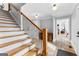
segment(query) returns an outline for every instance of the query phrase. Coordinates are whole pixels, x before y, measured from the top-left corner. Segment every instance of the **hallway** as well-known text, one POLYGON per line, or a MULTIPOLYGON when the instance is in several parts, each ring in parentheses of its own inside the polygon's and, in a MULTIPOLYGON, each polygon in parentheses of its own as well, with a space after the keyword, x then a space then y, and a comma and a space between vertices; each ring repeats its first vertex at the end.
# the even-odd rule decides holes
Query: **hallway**
POLYGON ((60 50, 61 52, 60 53, 59 55, 61 55, 61 56, 64 55, 65 56, 65 53, 61 51, 69 52, 69 55, 66 55, 69 56, 69 55, 71 56, 76 55, 75 51, 71 43, 68 38, 68 37, 67 38, 65 34, 61 34, 57 36, 56 41, 52 43, 58 48, 58 50, 60 50), (71 52, 71 55, 70 55, 71 52), (63 54, 64 53, 64 54, 63 54))

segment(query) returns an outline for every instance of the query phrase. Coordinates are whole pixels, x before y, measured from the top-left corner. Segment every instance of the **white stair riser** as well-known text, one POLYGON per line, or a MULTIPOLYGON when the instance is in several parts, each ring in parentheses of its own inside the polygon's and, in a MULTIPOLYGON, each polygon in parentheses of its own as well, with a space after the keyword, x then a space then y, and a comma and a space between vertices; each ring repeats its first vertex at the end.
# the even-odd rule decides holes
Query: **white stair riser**
MULTIPOLYGON (((22 42, 18 42, 18 43, 11 45, 1 48, 0 49, 0 53, 6 53, 6 52, 19 47, 24 44, 22 42)), ((26 44, 30 43, 32 40, 27 43, 26 44)), ((27 39, 27 41, 28 41, 28 40, 27 39)))
POLYGON ((12 37, 8 38, 4 38, 0 39, 0 44, 6 43, 11 41, 18 40, 26 39, 28 36, 29 35, 24 35, 20 36, 12 37))
POLYGON ((20 28, 0 28, 0 31, 11 31, 20 30, 20 28))
POLYGON ((15 35, 15 36, 20 34, 24 34, 26 32, 22 31, 18 31, 20 32, 0 32, 0 37, 10 36, 15 35))
POLYGON ((15 22, 15 20, 7 19, 8 20, 2 19, 0 19, 0 20, 4 21, 15 22))
POLYGON ((14 44, 3 48, 0 48, 0 53, 6 53, 6 52, 16 48, 22 45, 21 43, 16 43, 18 44, 14 44))
POLYGON ((2 16, 4 17, 0 16, 0 19, 5 19, 9 20, 13 18, 10 17, 6 17, 2 16))
POLYGON ((6 18, 11 19, 11 17, 7 17, 6 15, 4 16, 0 16, 0 18, 3 18, 8 19, 6 18))
POLYGON ((7 21, 13 21, 14 23, 15 20, 10 19, 0 18, 0 20, 7 21))
POLYGON ((0 20, 0 22, 10 23, 14 23, 16 22, 10 21, 0 20))
POLYGON ((28 39, 28 41, 26 40, 22 42, 24 44, 32 41, 32 39, 28 39))
POLYGON ((9 24, 0 24, 0 26, 17 26, 19 25, 9 24))
POLYGON ((33 45, 29 47, 22 50, 14 55, 15 56, 21 56, 28 52, 30 50, 34 48, 35 48, 35 44, 31 44, 33 45))

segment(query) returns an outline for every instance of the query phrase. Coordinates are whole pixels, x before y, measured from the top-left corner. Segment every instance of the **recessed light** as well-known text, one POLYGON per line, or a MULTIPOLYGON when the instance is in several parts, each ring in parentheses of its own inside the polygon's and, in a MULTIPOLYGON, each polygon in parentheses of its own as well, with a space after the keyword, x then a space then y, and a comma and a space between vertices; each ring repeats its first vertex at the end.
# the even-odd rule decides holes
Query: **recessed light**
POLYGON ((58 8, 57 4, 52 4, 52 8, 54 11, 58 9, 58 8))
POLYGON ((57 4, 53 4, 53 7, 57 6, 55 5, 57 4))
POLYGON ((36 13, 35 15, 34 13, 35 18, 38 18, 39 16, 40 15, 36 13))

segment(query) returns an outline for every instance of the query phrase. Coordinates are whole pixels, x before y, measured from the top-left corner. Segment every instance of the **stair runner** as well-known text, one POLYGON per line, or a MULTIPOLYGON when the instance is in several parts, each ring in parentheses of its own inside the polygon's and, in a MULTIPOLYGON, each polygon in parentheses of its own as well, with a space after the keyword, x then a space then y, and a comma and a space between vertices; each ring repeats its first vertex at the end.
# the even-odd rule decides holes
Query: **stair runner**
POLYGON ((25 31, 21 31, 19 26, 17 25, 15 21, 11 16, 8 11, 2 11, 4 10, 0 11, 0 55, 3 54, 3 53, 8 55, 9 56, 35 56, 37 51, 35 42, 31 39, 33 38, 27 38, 29 37, 27 33, 25 31))

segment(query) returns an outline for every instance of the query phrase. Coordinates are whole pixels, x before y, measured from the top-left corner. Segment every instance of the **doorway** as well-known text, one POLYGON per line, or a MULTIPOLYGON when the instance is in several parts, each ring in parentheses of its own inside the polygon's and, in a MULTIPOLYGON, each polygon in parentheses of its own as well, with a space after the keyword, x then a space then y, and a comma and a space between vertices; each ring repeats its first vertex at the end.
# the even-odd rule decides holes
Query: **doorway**
POLYGON ((59 18, 61 19, 56 19, 56 25, 55 23, 56 27, 56 37, 60 36, 63 37, 63 36, 67 38, 69 41, 70 37, 70 18, 59 18))
POLYGON ((55 45, 59 48, 57 49, 60 49, 65 51, 74 52, 70 50, 72 49, 73 50, 71 46, 72 46, 71 43, 71 21, 70 17, 66 18, 55 18, 54 21, 55 19, 54 24, 55 22, 54 26, 55 34, 54 33, 55 37, 55 43, 54 41, 55 45))

